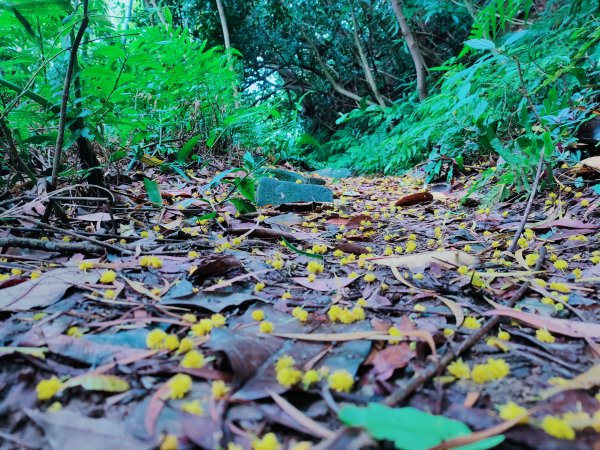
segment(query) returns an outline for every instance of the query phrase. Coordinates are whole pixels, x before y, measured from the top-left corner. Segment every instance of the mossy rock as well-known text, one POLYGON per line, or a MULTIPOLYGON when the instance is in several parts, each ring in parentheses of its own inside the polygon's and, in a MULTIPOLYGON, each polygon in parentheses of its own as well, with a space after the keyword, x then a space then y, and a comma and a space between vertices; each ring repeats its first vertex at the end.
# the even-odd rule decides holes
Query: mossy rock
POLYGON ((299 183, 279 180, 272 178, 261 178, 259 181, 256 195, 257 201, 257 206, 274 205, 297 203, 308 203, 312 202, 325 203, 333 202, 333 192, 326 187, 312 184, 299 183))

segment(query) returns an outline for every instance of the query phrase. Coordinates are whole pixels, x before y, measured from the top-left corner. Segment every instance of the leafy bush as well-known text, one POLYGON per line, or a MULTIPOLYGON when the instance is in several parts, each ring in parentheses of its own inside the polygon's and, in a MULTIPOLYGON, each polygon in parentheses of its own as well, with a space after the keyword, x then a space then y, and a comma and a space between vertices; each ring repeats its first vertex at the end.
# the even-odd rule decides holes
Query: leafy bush
POLYGON ((476 18, 471 37, 461 55, 430 71, 443 73, 435 88, 435 93, 422 103, 414 103, 415 98, 406 98, 383 110, 374 106, 359 108, 343 116, 337 122, 346 125, 308 158, 312 163, 353 167, 360 171, 398 173, 425 159, 430 178, 444 174, 450 176, 457 167, 461 167, 463 158, 471 160, 479 155, 490 153, 505 160, 508 164, 499 164, 500 171, 494 175, 508 185, 525 186, 539 158, 539 149, 544 146, 555 155, 574 142, 573 133, 599 92, 589 87, 598 84, 598 62, 600 35, 598 24, 587 12, 593 6, 587 1, 576 11, 570 2, 549 2, 532 25, 525 27, 527 18, 516 21, 517 12, 530 10, 531 1, 515 1, 509 2, 493 2, 476 18), (501 19, 492 24, 489 17, 496 17, 500 3, 507 7, 501 19), (516 28, 520 30, 502 33, 503 29, 516 28), (537 122, 542 119, 541 126, 531 126, 537 122), (572 107, 581 107, 582 113, 572 107))

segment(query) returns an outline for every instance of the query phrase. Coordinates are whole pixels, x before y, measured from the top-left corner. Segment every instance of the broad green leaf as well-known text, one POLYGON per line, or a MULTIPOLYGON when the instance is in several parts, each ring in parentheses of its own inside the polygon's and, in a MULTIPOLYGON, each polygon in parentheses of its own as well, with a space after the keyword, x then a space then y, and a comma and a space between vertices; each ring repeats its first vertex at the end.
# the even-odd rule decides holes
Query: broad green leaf
POLYGON ((244 214, 258 211, 257 210, 256 207, 249 201, 243 198, 239 197, 234 197, 227 200, 233 204, 236 209, 240 214, 244 214))
POLYGON ((144 185, 146 189, 150 201, 156 205, 161 206, 163 205, 162 197, 158 183, 156 181, 148 179, 149 178, 144 178, 144 185))
POLYGON ((198 135, 193 137, 189 140, 182 146, 178 152, 177 157, 177 161, 182 164, 186 162, 190 154, 200 139, 201 139, 202 135, 198 135))
MULTIPOLYGON (((364 427, 375 439, 393 441, 397 449, 404 450, 425 450, 455 438, 471 434, 471 431, 464 423, 441 416, 432 415, 411 407, 399 408, 391 408, 381 404, 371 403, 366 407, 348 406, 341 409, 339 413, 340 420, 350 426, 364 427)), ((504 436, 495 436, 466 446, 456 447, 461 450, 483 450, 495 447, 504 440, 504 436)))
POLYGON ((119 377, 111 375, 81 375, 83 376, 74 377, 63 384, 63 389, 76 386, 80 386, 87 390, 93 391, 116 392, 123 392, 129 390, 130 386, 127 381, 119 377))

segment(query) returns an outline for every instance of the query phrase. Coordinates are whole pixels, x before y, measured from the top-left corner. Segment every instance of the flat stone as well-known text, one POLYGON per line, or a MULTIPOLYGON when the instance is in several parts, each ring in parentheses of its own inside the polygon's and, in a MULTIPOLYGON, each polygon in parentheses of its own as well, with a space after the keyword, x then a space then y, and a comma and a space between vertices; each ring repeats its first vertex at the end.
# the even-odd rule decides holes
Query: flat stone
POLYGON ((325 203, 333 202, 333 192, 326 187, 317 185, 282 181, 272 178, 261 178, 259 181, 256 195, 257 201, 257 206, 274 205, 297 203, 308 203, 312 202, 325 203))

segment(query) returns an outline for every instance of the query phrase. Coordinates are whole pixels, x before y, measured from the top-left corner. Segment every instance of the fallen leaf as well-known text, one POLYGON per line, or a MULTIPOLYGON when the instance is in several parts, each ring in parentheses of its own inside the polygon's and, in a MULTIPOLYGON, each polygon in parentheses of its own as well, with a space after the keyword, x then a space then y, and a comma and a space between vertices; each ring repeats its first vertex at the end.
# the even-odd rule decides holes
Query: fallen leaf
POLYGON ((131 450, 142 450, 156 447, 153 443, 146 443, 135 438, 128 433, 123 423, 103 418, 88 418, 79 412, 64 410, 48 413, 44 413, 37 410, 26 409, 25 412, 44 432, 45 439, 53 450, 104 450, 108 449, 131 450))
POLYGON ((72 378, 63 383, 62 389, 66 389, 71 387, 80 386, 86 390, 92 391, 115 392, 124 392, 130 389, 130 386, 128 382, 122 378, 112 375, 86 374, 72 378))
POLYGON ((20 310, 24 311, 39 307, 51 305, 61 300, 68 289, 72 287, 94 282, 100 277, 97 271, 84 272, 77 269, 79 268, 60 268, 43 273, 38 279, 31 279, 17 285, 0 290, 0 310, 15 311, 20 310))
POLYGON ((594 365, 588 370, 572 379, 568 380, 561 384, 545 390, 540 393, 540 395, 544 400, 558 393, 569 390, 576 390, 578 389, 587 390, 600 385, 600 365, 594 365))
POLYGON ((560 319, 541 316, 521 311, 517 311, 509 308, 502 308, 482 313, 487 316, 495 316, 497 315, 510 317, 530 325, 537 328, 545 328, 550 331, 567 336, 586 339, 584 338, 600 339, 600 324, 585 322, 578 322, 565 319, 560 319))
POLYGON ((427 203, 432 202, 434 198, 432 194, 428 192, 417 192, 419 193, 410 194, 403 197, 396 201, 395 206, 399 207, 408 206, 412 206, 423 203, 427 203))

